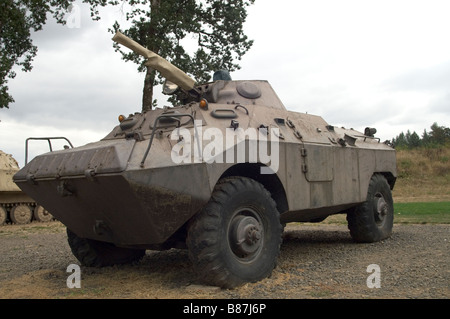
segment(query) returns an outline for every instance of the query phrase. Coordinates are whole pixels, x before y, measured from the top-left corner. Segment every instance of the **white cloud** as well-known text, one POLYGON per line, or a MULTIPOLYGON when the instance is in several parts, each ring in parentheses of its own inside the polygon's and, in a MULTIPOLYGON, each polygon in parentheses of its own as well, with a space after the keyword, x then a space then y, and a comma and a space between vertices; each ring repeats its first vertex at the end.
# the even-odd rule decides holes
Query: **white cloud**
POLYGON ((450 75, 447 71, 450 60, 450 42, 444 40, 450 27, 450 21, 447 17, 450 7, 450 3, 442 1, 354 1, 286 1, 259 1, 249 11, 248 27, 249 37, 255 39, 255 45, 242 61, 245 65, 239 73, 241 77, 256 69, 258 78, 266 75, 288 108, 297 111, 307 111, 321 116, 330 123, 351 127, 380 126, 379 134, 383 140, 392 138, 406 128, 421 132, 435 121, 448 126, 450 118, 448 105, 448 84, 450 75))
MULTIPOLYGON (((379 136, 383 141, 409 129, 420 134, 435 122, 449 127, 450 42, 448 38, 450 3, 445 0, 366 1, 354 0, 280 1, 258 0, 249 9, 245 31, 255 44, 241 61, 241 70, 232 74, 233 79, 262 79, 270 82, 283 102, 289 110, 320 115, 331 124, 359 129, 369 126, 377 126, 379 136)), ((124 62, 112 47, 111 34, 107 30, 117 19, 122 24, 127 23, 119 7, 101 10, 102 19, 97 22, 91 21, 87 6, 82 5, 80 27, 72 29, 49 22, 44 29, 33 36, 39 51, 31 73, 21 73, 9 83, 11 93, 17 102, 8 110, 0 109, 0 148, 20 158, 25 138, 32 135, 47 136, 55 134, 79 139, 78 145, 104 137, 117 123, 117 115, 132 113, 141 109, 143 74, 138 73, 134 64, 124 62)), ((155 92, 159 100, 164 100, 156 87, 155 92)))

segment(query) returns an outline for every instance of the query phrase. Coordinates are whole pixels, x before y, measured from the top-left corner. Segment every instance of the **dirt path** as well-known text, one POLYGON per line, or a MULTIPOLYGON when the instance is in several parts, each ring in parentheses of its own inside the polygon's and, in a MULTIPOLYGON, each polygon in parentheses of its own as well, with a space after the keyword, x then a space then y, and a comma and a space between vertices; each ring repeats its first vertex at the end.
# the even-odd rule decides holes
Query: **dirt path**
MULTIPOLYGON (((21 226, 13 225, 0 227, 0 298, 215 298, 284 298, 421 298, 425 299, 450 298, 449 244, 450 238, 450 225, 395 225, 393 237, 382 242, 371 244, 357 244, 352 242, 346 225, 326 224, 290 225, 286 227, 284 239, 277 267, 270 278, 231 290, 199 285, 186 251, 174 249, 162 252, 148 251, 142 261, 135 265, 109 267, 100 269, 81 267, 81 288, 67 288, 67 279, 71 272, 65 271, 70 264, 78 264, 67 243, 64 226, 57 222, 21 226), (368 265, 376 265, 380 271, 380 288, 369 288, 367 284, 368 277, 372 278, 375 274, 374 270, 368 271, 368 265)), ((369 279, 369 285, 377 282, 369 279)))

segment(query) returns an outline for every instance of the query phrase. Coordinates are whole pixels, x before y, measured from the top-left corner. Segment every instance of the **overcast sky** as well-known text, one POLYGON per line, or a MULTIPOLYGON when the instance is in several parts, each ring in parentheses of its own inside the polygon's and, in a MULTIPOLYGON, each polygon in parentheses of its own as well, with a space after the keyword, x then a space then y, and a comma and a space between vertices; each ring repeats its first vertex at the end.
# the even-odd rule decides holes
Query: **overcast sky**
MULTIPOLYGON (((249 8, 245 32, 255 43, 241 61, 241 70, 231 74, 235 80, 254 79, 269 80, 288 110, 308 113, 322 116, 329 124, 362 130, 368 126, 377 128, 377 135, 383 141, 408 130, 415 131, 420 135, 435 122, 450 127, 450 1, 422 0, 356 1, 340 0, 258 0, 249 8)), ((39 50, 30 73, 18 72, 17 77, 9 82, 10 91, 16 102, 7 109, 0 109, 0 149, 13 155, 23 167, 25 138, 32 136, 67 136, 76 147, 102 139, 117 123, 117 115, 133 113, 141 109, 143 74, 137 72, 136 64, 122 61, 119 53, 113 52, 111 35, 107 30, 116 20, 125 25, 125 18, 118 8, 100 10, 102 19, 97 22, 91 21, 88 8, 79 3, 77 7, 79 20, 73 19, 69 24, 72 28, 49 21, 43 30, 32 36, 39 50)), ((34 144, 38 153, 44 147, 34 144)), ((155 94, 162 90, 157 86, 155 94)))

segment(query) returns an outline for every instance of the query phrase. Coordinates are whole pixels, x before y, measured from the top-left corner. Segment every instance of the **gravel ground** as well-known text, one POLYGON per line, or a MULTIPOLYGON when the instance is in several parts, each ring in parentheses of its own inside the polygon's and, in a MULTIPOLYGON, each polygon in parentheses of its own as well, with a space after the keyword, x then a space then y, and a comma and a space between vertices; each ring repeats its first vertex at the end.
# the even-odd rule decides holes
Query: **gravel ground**
POLYGON ((352 241, 346 225, 334 224, 293 224, 286 227, 277 267, 270 278, 230 290, 200 285, 192 268, 186 251, 173 249, 161 252, 147 251, 146 255, 138 264, 100 268, 81 267, 81 288, 67 288, 66 279, 71 273, 66 271, 69 264, 78 264, 67 243, 65 228, 58 222, 45 223, 35 223, 23 226, 13 225, 0 226, 0 298, 50 298, 200 298, 228 299, 241 298, 293 298, 310 299, 395 298, 448 299, 450 295, 449 247, 450 235, 450 225, 417 225, 395 224, 392 237, 379 243, 367 244, 357 244, 352 241), (368 273, 368 265, 376 264, 380 271, 380 288, 368 288, 368 277, 374 275, 373 270, 368 273))

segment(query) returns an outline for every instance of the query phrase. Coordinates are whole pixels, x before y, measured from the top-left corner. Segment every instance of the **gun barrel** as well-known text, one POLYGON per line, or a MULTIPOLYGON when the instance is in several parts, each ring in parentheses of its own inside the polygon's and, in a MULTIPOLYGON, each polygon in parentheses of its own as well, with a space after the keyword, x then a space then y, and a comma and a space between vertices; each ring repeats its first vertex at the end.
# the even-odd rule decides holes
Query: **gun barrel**
POLYGON ((194 80, 181 70, 157 54, 149 50, 141 45, 135 41, 127 37, 118 31, 112 39, 112 40, 128 48, 142 56, 147 59, 146 65, 151 67, 157 70, 168 80, 176 84, 185 90, 189 90, 193 89, 195 84, 195 80, 194 80))

